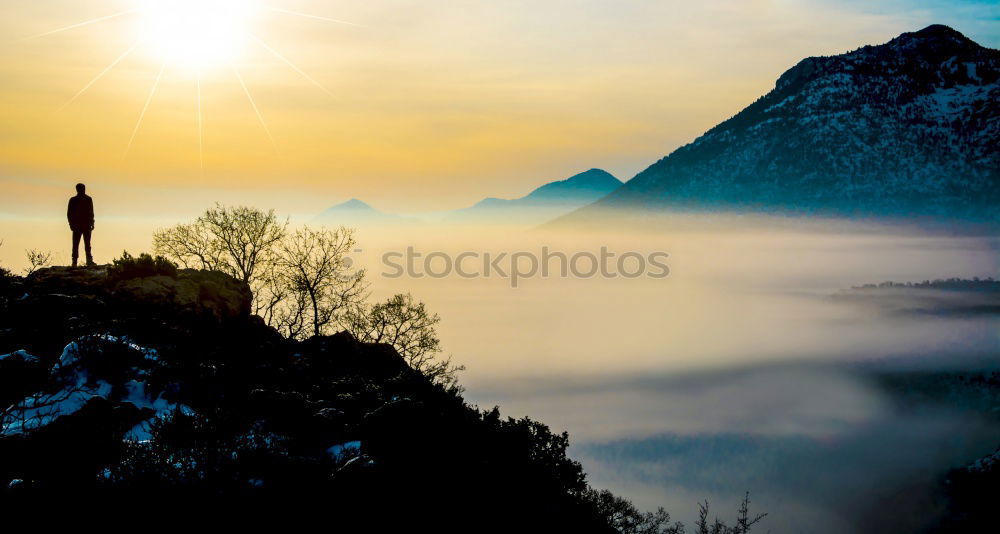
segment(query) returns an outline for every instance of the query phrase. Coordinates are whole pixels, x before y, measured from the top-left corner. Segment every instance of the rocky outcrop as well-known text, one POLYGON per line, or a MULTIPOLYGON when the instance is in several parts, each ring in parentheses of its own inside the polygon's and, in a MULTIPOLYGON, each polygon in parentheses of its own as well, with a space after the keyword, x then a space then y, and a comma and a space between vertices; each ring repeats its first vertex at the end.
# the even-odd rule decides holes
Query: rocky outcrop
POLYGON ((36 355, 59 354, 64 346, 75 338, 94 334, 124 332, 140 337, 147 334, 154 339, 161 337, 168 331, 174 336, 195 335, 199 332, 218 327, 232 328, 255 320, 250 316, 252 295, 247 285, 222 273, 187 269, 178 271, 175 276, 154 276, 125 278, 109 277, 107 265, 87 268, 54 267, 41 269, 24 278, 8 278, 0 281, 0 312, 5 320, 0 323, 0 354, 25 349, 36 355))
POLYGON ((246 317, 250 314, 252 295, 247 285, 219 272, 185 269, 178 271, 176 276, 161 275, 118 280, 109 278, 107 265, 87 268, 53 267, 38 270, 27 277, 25 287, 28 298, 71 299, 95 299, 136 308, 142 308, 174 314, 186 314, 199 318, 219 322, 246 317))
POLYGON ((74 504, 91 498, 156 496, 158 505, 182 497, 255 497, 253 513, 287 513, 278 496, 322 502, 314 514, 335 526, 363 522, 365 531, 421 530, 466 532, 469 525, 487 522, 503 531, 538 531, 611 532, 606 520, 583 497, 587 489, 581 466, 565 456, 568 440, 529 420, 502 420, 496 410, 484 414, 411 368, 391 346, 360 343, 346 332, 299 342, 284 339, 250 312, 247 286, 222 274, 180 270, 176 276, 109 277, 106 268, 42 270, 25 279, 3 279, 0 321, 0 498, 6 504, 53 503, 46 494, 72 495, 74 504))

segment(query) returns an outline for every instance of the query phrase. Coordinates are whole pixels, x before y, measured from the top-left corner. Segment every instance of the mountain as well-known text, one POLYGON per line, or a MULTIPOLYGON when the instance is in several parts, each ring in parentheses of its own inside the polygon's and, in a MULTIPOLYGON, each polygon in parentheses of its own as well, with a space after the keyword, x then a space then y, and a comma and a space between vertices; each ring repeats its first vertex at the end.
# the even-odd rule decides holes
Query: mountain
POLYGON ((501 205, 521 207, 540 205, 561 206, 592 202, 620 187, 622 182, 609 173, 600 169, 591 169, 567 179, 546 184, 536 189, 526 196, 517 199, 507 200, 492 198, 485 199, 476 205, 501 205))
POLYGON ((454 211, 445 220, 457 222, 540 223, 596 201, 619 188, 623 183, 608 172, 598 169, 592 169, 563 180, 549 183, 536 189, 526 196, 515 199, 486 198, 471 207, 454 211))
POLYGON ((626 211, 635 212, 722 211, 874 217, 922 217, 992 221, 1000 218, 1000 51, 982 47, 948 26, 934 25, 913 33, 905 33, 883 45, 866 46, 842 55, 806 58, 779 77, 773 90, 731 118, 649 167, 611 195, 562 219, 560 223, 581 222, 626 211))
POLYGON ((517 224, 537 224, 547 221, 598 200, 621 186, 622 182, 607 172, 599 169, 592 169, 564 180, 548 183, 536 189, 524 197, 513 199, 487 198, 468 208, 442 213, 431 213, 411 217, 381 212, 358 198, 330 207, 314 219, 317 224, 354 226, 361 227, 403 225, 425 222, 480 223, 517 224))
POLYGON ((315 219, 315 223, 330 225, 363 226, 373 226, 407 224, 415 222, 415 220, 399 215, 385 213, 375 209, 368 204, 358 199, 353 199, 333 206, 324 211, 315 219))
MULTIPOLYGON (((252 505, 253 517, 312 518, 340 527, 364 521, 366 531, 467 532, 469 524, 489 524, 488 532, 558 532, 565 526, 576 532, 616 533, 587 484, 580 464, 565 456, 568 439, 527 418, 501 418, 497 409, 481 411, 466 404, 457 391, 442 387, 409 366, 391 345, 360 343, 347 332, 300 341, 286 339, 251 313, 250 287, 222 273, 186 269, 167 274, 111 277, 106 267, 84 268, 52 267, 23 278, 0 272, 0 496, 6 505, 50 510, 53 503, 103 505, 133 499, 181 514, 191 505, 239 497, 244 514, 252 505)), ((209 508, 211 513, 225 516, 225 509, 209 508)))

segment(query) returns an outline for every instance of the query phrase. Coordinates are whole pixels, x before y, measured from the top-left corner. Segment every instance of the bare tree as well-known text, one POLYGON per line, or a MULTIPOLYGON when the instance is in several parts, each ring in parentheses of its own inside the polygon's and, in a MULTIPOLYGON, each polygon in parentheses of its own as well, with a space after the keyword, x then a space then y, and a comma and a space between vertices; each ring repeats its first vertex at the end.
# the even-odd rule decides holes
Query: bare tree
POLYGON ((287 237, 281 244, 277 263, 287 286, 293 295, 286 315, 294 319, 300 316, 307 316, 312 335, 322 335, 339 322, 344 312, 359 305, 366 297, 367 286, 364 269, 353 270, 349 254, 355 248, 354 230, 343 227, 334 230, 303 227, 287 237))
POLYGON ((734 534, 747 534, 751 529, 755 525, 766 517, 768 513, 758 514, 751 517, 749 507, 750 503, 749 490, 741 502, 737 515, 737 522, 733 530, 734 534))
POLYGON ((208 209, 198 220, 198 224, 204 225, 215 239, 215 245, 221 249, 222 262, 233 276, 247 283, 255 281, 255 275, 260 267, 274 260, 274 246, 286 236, 287 221, 279 221, 273 210, 265 211, 254 208, 240 206, 230 208, 218 204, 213 208, 208 209))
POLYGON ((338 323, 342 311, 363 301, 365 292, 364 271, 351 271, 348 255, 355 245, 353 231, 343 228, 334 230, 302 228, 289 235, 286 221, 279 220, 273 210, 267 211, 246 207, 226 207, 218 204, 206 211, 193 222, 157 231, 154 235, 154 250, 186 267, 221 271, 247 283, 254 296, 252 311, 289 338, 298 338, 307 333, 314 335, 322 334, 338 323))
POLYGON ((671 516, 664 508, 660 507, 654 512, 642 512, 629 500, 615 495, 607 490, 601 490, 587 489, 582 496, 593 505, 601 516, 607 519, 614 530, 622 534, 684 534, 684 525, 679 522, 671 522, 671 516))
POLYGON ((245 206, 229 207, 217 204, 212 208, 208 209, 191 224, 182 224, 171 228, 155 231, 153 241, 154 251, 186 267, 222 271, 250 285, 258 279, 257 274, 276 259, 276 244, 286 236, 287 221, 280 221, 273 210, 266 211, 245 206))
POLYGON ((750 501, 749 492, 747 492, 744 497, 737 512, 737 520, 735 525, 731 527, 717 518, 711 523, 708 522, 709 510, 709 504, 706 500, 704 503, 699 503, 699 517, 695 524, 697 534, 746 534, 750 532, 752 527, 767 517, 768 513, 758 514, 751 518, 749 509, 750 501))
POLYGON ((210 270, 229 271, 224 264, 223 253, 223 248, 217 236, 212 233, 209 227, 198 220, 191 224, 180 224, 168 229, 156 230, 153 235, 153 245, 155 253, 170 258, 185 268, 192 268, 210 270))
POLYGON ((272 325, 270 313, 284 297, 285 291, 275 291, 281 287, 274 278, 279 242, 287 236, 287 221, 281 221, 272 210, 266 211, 244 206, 228 207, 217 204, 212 208, 208 209, 192 223, 159 230, 154 233, 153 244, 155 253, 166 257, 186 268, 196 268, 223 272, 248 284, 254 296, 254 312, 260 314, 272 325))
POLYGON ((43 251, 35 249, 30 249, 25 251, 29 266, 24 269, 26 276, 42 268, 49 267, 52 263, 52 259, 53 253, 50 251, 43 251))
POLYGON ((231 208, 217 205, 208 210, 193 223, 157 231, 154 235, 154 251, 189 267, 222 271, 248 283, 253 293, 253 311, 287 338, 297 339, 312 335, 325 335, 338 328, 350 329, 361 341, 380 342, 393 345, 413 368, 446 387, 458 390, 456 373, 465 368, 453 365, 450 358, 442 358, 440 344, 435 328, 440 318, 428 313, 423 303, 415 301, 410 295, 398 295, 384 302, 370 306, 364 305, 368 286, 363 269, 354 269, 349 255, 356 246, 354 230, 343 227, 332 229, 303 227, 288 234, 286 222, 280 222, 273 212, 244 207, 231 208))
POLYGON ((345 326, 361 342, 384 343, 392 345, 412 368, 420 372, 433 381, 448 388, 457 388, 457 373, 466 368, 453 364, 450 357, 444 358, 440 357, 442 351, 435 327, 441 320, 437 314, 430 314, 423 302, 415 301, 411 294, 398 294, 385 301, 369 306, 359 306, 352 309, 345 317, 345 326))
POLYGON ((262 282, 256 290, 254 296, 254 313, 264 319, 267 324, 273 327, 286 337, 292 339, 300 338, 307 328, 308 297, 306 293, 295 289, 290 278, 277 262, 268 267, 266 272, 262 276, 262 282))
POLYGON ((253 313, 264 319, 267 324, 272 325, 282 303, 288 298, 290 291, 276 264, 270 264, 261 274, 262 282, 254 293, 253 308, 253 313))

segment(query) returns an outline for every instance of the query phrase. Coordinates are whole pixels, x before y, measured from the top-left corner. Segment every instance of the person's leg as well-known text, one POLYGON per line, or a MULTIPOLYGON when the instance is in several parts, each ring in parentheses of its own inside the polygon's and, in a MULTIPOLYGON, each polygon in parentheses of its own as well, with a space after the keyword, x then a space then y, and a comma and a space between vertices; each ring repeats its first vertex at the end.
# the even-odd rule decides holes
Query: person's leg
POLYGON ((93 257, 91 247, 91 241, 92 231, 88 229, 88 230, 83 231, 83 237, 85 248, 86 260, 88 265, 93 265, 93 257))
POLYGON ((72 235, 72 266, 77 266, 79 255, 79 245, 82 234, 79 230, 73 230, 72 235))

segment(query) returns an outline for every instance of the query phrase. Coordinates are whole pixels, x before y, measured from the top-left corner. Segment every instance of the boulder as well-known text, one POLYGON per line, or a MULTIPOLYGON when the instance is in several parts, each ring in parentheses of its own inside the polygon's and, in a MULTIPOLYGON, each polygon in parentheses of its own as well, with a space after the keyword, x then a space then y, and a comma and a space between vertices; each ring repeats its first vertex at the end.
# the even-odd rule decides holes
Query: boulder
POLYGON ((106 265, 91 267, 71 267, 61 266, 44 268, 35 271, 26 277, 27 288, 40 292, 55 294, 77 295, 84 294, 94 295, 103 293, 108 284, 108 269, 106 265))
POLYGON ((109 278, 107 266, 91 267, 52 267, 38 270, 26 278, 26 291, 33 302, 65 308, 69 311, 93 312, 93 305, 107 299, 131 309, 152 309, 172 315, 186 315, 219 323, 238 318, 249 318, 251 311, 252 294, 248 285, 223 273, 190 269, 179 270, 176 276, 159 275, 115 280, 109 278))
POLYGON ((303 355, 314 368, 328 370, 335 373, 354 372, 381 380, 412 377, 418 375, 407 363, 403 357, 390 345, 373 343, 361 343, 348 332, 340 332, 330 336, 316 336, 300 343, 300 348, 303 355))

